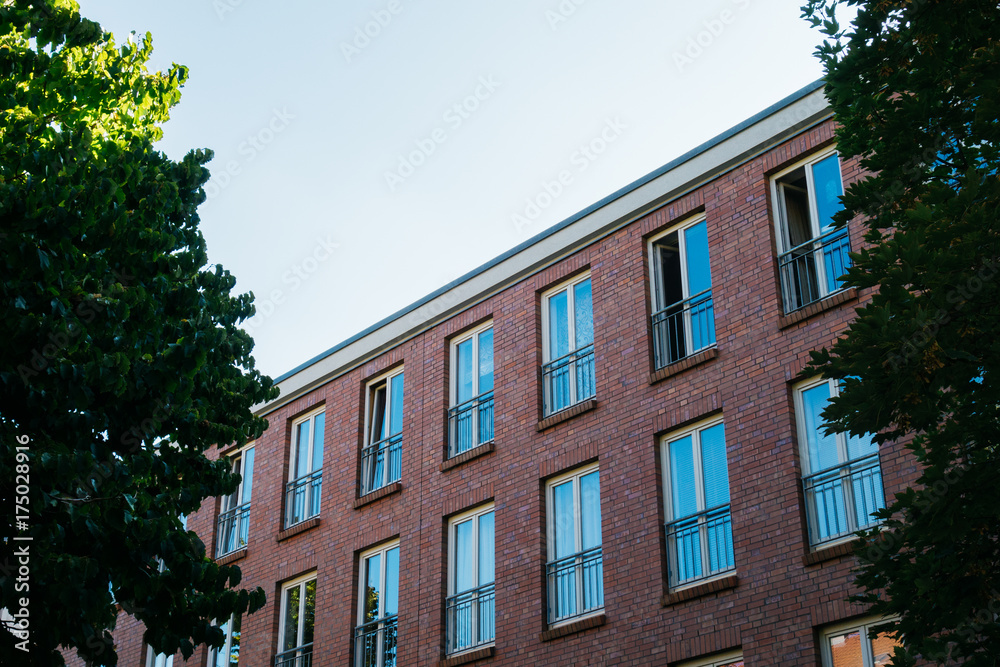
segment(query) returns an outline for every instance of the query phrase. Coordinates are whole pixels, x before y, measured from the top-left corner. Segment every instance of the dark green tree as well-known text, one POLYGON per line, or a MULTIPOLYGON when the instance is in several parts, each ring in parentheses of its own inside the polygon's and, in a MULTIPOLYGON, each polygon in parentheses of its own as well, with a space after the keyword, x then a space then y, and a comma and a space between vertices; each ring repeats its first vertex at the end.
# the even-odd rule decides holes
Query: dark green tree
POLYGON ((183 528, 182 517, 198 509, 204 499, 233 492, 239 479, 224 463, 210 461, 204 453, 212 446, 255 439, 267 425, 250 407, 275 395, 270 380, 254 369, 251 338, 237 326, 253 313, 252 295, 231 295, 236 280, 220 266, 209 266, 196 208, 204 199, 209 151, 194 151, 176 163, 152 147, 188 73, 178 65, 163 73, 146 71, 152 37, 131 38, 120 46, 94 22, 81 18, 73 0, 1 0, 0 5, 0 399, 0 500, 6 520, 0 567, 0 604, 12 617, 0 632, 0 665, 61 665, 60 646, 69 647, 94 666, 118 663, 111 635, 120 608, 145 623, 145 640, 158 651, 191 653, 201 643, 222 644, 222 631, 212 622, 262 607, 263 590, 239 590, 240 569, 215 565, 197 536, 183 528))
POLYGON ((874 612, 899 618, 894 628, 904 643, 893 664, 910 666, 918 656, 943 664, 1000 665, 1000 498, 1000 194, 1000 7, 995 0, 809 0, 802 13, 828 36, 817 52, 825 67, 827 94, 839 122, 838 147, 843 156, 857 156, 871 174, 846 190, 840 224, 854 218, 865 226, 867 246, 855 254, 846 284, 858 288, 874 288, 873 297, 833 348, 814 355, 813 369, 843 382, 844 389, 823 414, 835 430, 877 434, 878 442, 903 441, 918 461, 918 484, 898 495, 881 514, 883 529, 870 532, 859 548, 858 601, 870 604, 874 612), (844 6, 858 9, 850 27, 842 28, 835 17, 844 6))

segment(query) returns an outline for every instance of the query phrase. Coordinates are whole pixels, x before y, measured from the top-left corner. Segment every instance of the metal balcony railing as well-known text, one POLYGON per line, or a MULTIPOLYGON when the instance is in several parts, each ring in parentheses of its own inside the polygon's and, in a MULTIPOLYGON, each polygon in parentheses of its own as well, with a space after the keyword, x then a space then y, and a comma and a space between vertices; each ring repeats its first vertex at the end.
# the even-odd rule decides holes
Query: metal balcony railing
POLYGON ((799 245, 779 257, 779 270, 785 313, 791 313, 842 289, 842 278, 851 264, 849 256, 850 244, 847 229, 838 229, 799 245))
POLYGON ((467 650, 493 643, 495 638, 495 587, 493 582, 475 589, 457 594, 446 599, 446 650, 448 654, 467 650))
POLYGON ((494 436, 494 407, 493 392, 491 391, 467 401, 449 410, 449 458, 462 453, 482 444, 492 441, 494 436))
POLYGON ((356 627, 354 632, 355 652, 355 667, 396 667, 397 615, 391 615, 364 624, 356 627))
POLYGON ((319 514, 322 478, 322 470, 320 469, 290 482, 286 485, 286 514, 285 527, 287 528, 319 514))
POLYGON ((366 446, 362 449, 362 468, 361 495, 365 495, 401 479, 401 456, 402 434, 397 434, 366 446))
POLYGON ((669 585, 673 588, 715 576, 735 568, 730 506, 726 504, 697 513, 666 524, 666 536, 668 556, 669 585))
POLYGON ((246 546, 248 541, 250 501, 241 505, 220 514, 218 518, 218 525, 216 557, 220 557, 238 550, 246 546))
POLYGON ((552 562, 547 564, 548 593, 548 614, 549 624, 560 622, 603 608, 603 564, 602 547, 599 546, 552 562))
POLYGON ((659 369, 683 359, 699 351, 715 344, 714 308, 711 288, 684 300, 671 305, 652 315, 652 322, 655 366, 659 369))
POLYGON ((274 663, 274 667, 312 667, 312 643, 310 643, 275 655, 274 663))
POLYGON ((543 401, 544 413, 547 416, 595 396, 594 359, 594 348, 592 344, 572 352, 542 366, 543 401))
POLYGON ((810 544, 816 546, 849 535, 858 530, 876 524, 877 520, 870 515, 874 512, 885 507, 885 503, 879 459, 877 453, 803 477, 803 486, 807 509, 810 544))

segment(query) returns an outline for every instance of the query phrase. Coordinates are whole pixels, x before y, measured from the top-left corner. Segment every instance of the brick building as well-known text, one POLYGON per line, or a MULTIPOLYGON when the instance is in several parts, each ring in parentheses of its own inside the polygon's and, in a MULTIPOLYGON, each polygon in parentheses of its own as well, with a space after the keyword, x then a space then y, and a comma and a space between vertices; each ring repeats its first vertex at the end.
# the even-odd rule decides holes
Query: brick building
MULTIPOLYGON (((271 424, 262 438, 240 450, 223 450, 245 477, 235 497, 209 502, 187 521, 222 562, 237 562, 247 587, 263 586, 269 598, 263 611, 229 622, 230 648, 195 652, 192 665, 263 667, 453 665, 621 665, 870 667, 883 664, 893 642, 865 636, 874 619, 844 601, 851 589, 850 531, 872 522, 868 515, 916 474, 914 464, 897 445, 878 450, 866 439, 821 435, 818 414, 836 385, 803 374, 809 351, 833 343, 866 295, 840 288, 847 250, 861 244, 860 228, 832 232, 827 225, 843 185, 859 178, 859 167, 836 154, 831 113, 817 82, 280 378, 281 398, 258 408, 271 424)), ((160 667, 182 659, 152 655, 130 616, 119 623, 120 665, 160 667)))

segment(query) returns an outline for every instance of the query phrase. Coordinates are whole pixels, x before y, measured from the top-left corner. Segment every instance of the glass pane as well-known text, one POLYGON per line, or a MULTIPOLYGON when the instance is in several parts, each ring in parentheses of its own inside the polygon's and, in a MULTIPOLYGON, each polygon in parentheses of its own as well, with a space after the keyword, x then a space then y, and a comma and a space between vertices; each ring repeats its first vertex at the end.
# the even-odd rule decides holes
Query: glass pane
POLYGON ((832 663, 831 667, 865 667, 863 658, 861 636, 859 631, 855 631, 851 633, 829 637, 829 642, 831 653, 832 663))
MULTIPOLYGON (((224 645, 220 648, 213 651, 214 658, 210 662, 210 667, 229 667, 229 657, 226 651, 228 646, 224 645)), ((228 621, 220 626, 227 639, 227 644, 229 640, 230 628, 230 622, 228 621)))
POLYGON ((575 350, 593 344, 594 339, 592 306, 591 280, 588 279, 574 286, 574 313, 575 335, 575 350))
POLYGON ((309 472, 308 465, 310 423, 308 419, 298 425, 297 429, 296 444, 296 459, 295 478, 299 478, 309 472))
POLYGON ((565 355, 569 352, 569 336, 567 302, 568 298, 565 290, 549 298, 549 361, 554 360, 565 355))
POLYGON ((304 615, 301 645, 311 644, 313 642, 315 615, 316 581, 315 579, 305 583, 305 594, 304 615))
POLYGON ((301 586, 295 586, 285 590, 285 616, 283 624, 283 637, 282 652, 297 647, 299 616, 300 611, 299 607, 301 586))
POLYGON ((386 390, 385 383, 379 385, 371 390, 371 427, 368 444, 379 442, 384 438, 386 390))
POLYGON ((820 415, 829 400, 829 386, 826 382, 802 392, 803 413, 805 435, 808 441, 809 473, 816 472, 840 464, 835 435, 823 435, 822 429, 824 422, 820 415))
POLYGON ((228 661, 228 667, 238 667, 239 661, 241 630, 241 615, 236 614, 232 620, 230 635, 228 661))
POLYGON ((553 487, 553 516, 555 523, 555 558, 557 559, 577 553, 574 518, 573 485, 571 480, 553 487))
POLYGON ((895 647, 902 645, 895 639, 884 633, 880 633, 875 639, 871 640, 871 646, 872 650, 874 667, 885 667, 891 664, 891 660, 895 647))
POLYGON ((253 474, 254 454, 255 450, 252 448, 247 450, 243 455, 243 460, 242 501, 244 503, 251 501, 253 481, 253 474))
POLYGON ((601 526, 601 515, 599 481, 599 473, 595 471, 580 477, 581 511, 581 532, 582 538, 581 551, 602 545, 601 526))
POLYGON ((381 588, 380 576, 381 572, 381 554, 377 554, 367 558, 365 562, 365 580, 366 584, 362 623, 365 623, 377 619, 379 615, 381 588))
POLYGON ((473 568, 475 563, 474 557, 473 530, 474 524, 473 520, 467 520, 455 526, 455 565, 454 593, 464 592, 475 587, 475 580, 473 568))
POLYGON ((494 386, 494 367, 493 344, 493 330, 490 329, 479 334, 479 385, 478 390, 480 394, 493 390, 494 386))
POLYGON ((674 232, 654 242, 654 256, 657 263, 656 269, 658 273, 656 286, 657 310, 684 300, 682 280, 679 243, 678 234, 674 232))
POLYGON ((704 430, 700 433, 701 443, 701 451, 706 505, 706 509, 729 503, 729 486, 724 429, 724 425, 720 423, 704 430))
POLYGON ((479 545, 478 554, 479 558, 478 571, 479 578, 477 584, 481 586, 493 582, 495 575, 495 549, 494 526, 494 515, 492 511, 479 517, 479 545))
POLYGON ((692 439, 690 435, 669 443, 669 459, 672 512, 671 521, 697 513, 698 507, 695 480, 692 444, 692 439))
POLYGON ((385 603, 383 612, 383 616, 395 615, 398 611, 399 573, 399 549, 396 547, 386 552, 386 578, 385 603))
POLYGON ((851 434, 848 438, 848 457, 851 460, 867 456, 878 452, 878 445, 872 441, 872 435, 855 436, 851 434))
POLYGON ((391 390, 390 407, 391 411, 388 435, 395 435, 401 432, 402 427, 403 409, 403 372, 391 378, 391 390))
POLYGON ((310 472, 322 469, 325 425, 325 413, 321 413, 315 417, 314 424, 313 444, 312 467, 310 472))
POLYGON ((711 284, 706 222, 704 221, 684 230, 685 240, 687 279, 688 283, 688 296, 692 296, 710 288, 711 284))
POLYGON ((812 165, 813 180, 816 191, 815 195, 820 236, 832 228, 832 216, 843 208, 840 198, 843 192, 839 161, 837 155, 832 155, 812 165))
POLYGON ((473 376, 473 340, 469 339, 459 344, 456 350, 457 354, 456 367, 456 399, 459 404, 474 397, 473 376))

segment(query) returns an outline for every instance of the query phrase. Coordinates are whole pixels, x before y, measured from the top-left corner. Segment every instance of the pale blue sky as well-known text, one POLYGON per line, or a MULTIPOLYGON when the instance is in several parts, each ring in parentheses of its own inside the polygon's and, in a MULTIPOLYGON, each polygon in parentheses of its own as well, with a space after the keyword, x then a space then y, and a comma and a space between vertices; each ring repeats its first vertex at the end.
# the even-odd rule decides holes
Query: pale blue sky
POLYGON ((212 262, 220 262, 238 278, 237 290, 256 293, 259 313, 251 324, 258 366, 273 377, 285 372, 716 135, 822 76, 812 52, 820 39, 799 16, 798 2, 717 0, 695 3, 643 0, 507 0, 503 2, 386 0, 266 3, 260 0, 81 0, 81 12, 122 39, 132 30, 154 34, 154 67, 186 64, 192 73, 159 147, 176 159, 194 147, 215 150, 208 200, 199 211, 212 262), (563 185, 551 185, 565 171, 563 185))

